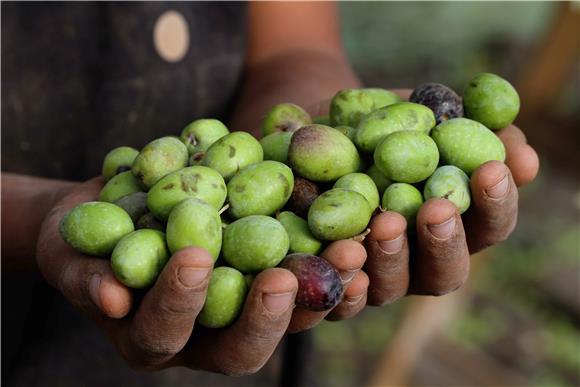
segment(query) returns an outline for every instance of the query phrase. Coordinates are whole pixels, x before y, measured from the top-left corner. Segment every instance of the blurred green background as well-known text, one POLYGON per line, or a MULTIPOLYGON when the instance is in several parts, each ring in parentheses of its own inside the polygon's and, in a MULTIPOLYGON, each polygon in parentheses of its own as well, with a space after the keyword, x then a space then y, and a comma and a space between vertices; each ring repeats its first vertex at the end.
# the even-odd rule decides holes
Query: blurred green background
POLYGON ((516 123, 526 132, 529 143, 540 152, 541 170, 536 181, 520 191, 520 213, 518 226, 509 240, 475 258, 469 284, 456 294, 440 298, 412 297, 387 307, 366 309, 354 319, 343 323, 324 323, 314 330, 315 352, 311 356, 308 385, 331 386, 394 385, 495 385, 580 386, 580 293, 578 151, 579 106, 580 92, 578 69, 580 29, 578 4, 547 2, 424 2, 344 2, 340 4, 344 39, 349 57, 366 85, 413 88, 422 82, 431 81, 447 84, 459 92, 471 77, 482 71, 498 73, 512 82, 521 91, 523 110, 516 123))

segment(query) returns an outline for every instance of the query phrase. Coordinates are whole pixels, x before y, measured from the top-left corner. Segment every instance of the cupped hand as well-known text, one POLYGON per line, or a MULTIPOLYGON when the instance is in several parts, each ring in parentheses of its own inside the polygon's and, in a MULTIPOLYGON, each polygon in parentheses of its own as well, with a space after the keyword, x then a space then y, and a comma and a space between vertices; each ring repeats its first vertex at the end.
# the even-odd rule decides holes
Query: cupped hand
MULTIPOLYGON (((534 149, 527 144, 525 135, 513 124, 496 133, 506 147, 506 162, 490 161, 479 167, 472 175, 470 183, 472 198, 471 208, 461 217, 453 203, 445 199, 430 199, 421 207, 416 220, 416 230, 411 240, 408 236, 406 220, 400 214, 388 211, 376 215, 371 221, 370 227, 371 231, 364 241, 366 252, 363 267, 346 288, 344 301, 331 312, 322 317, 332 320, 350 318, 364 307, 363 301, 370 305, 382 305, 391 303, 409 294, 432 295, 442 295, 458 289, 467 279, 469 271, 470 255, 507 239, 516 225, 518 210, 518 188, 533 181, 539 169, 538 157, 534 149), (361 300, 353 306, 348 304, 347 299, 361 300)), ((358 266, 361 254, 353 247, 349 247, 350 255, 346 250, 341 253, 341 258, 335 265, 346 267, 358 266)), ((327 113, 329 101, 324 102, 310 110, 319 115, 327 113)), ((406 101, 412 90, 393 90, 406 101)), ((296 311, 291 326, 295 324, 298 316, 307 313, 296 311)), ((312 322, 315 318, 309 313, 312 322)), ((306 328, 308 324, 299 325, 306 328)))
MULTIPOLYGON (((409 241, 405 220, 400 214, 387 211, 376 216, 371 223, 371 232, 365 241, 368 256, 364 269, 369 276, 368 303, 372 305, 384 305, 395 301, 408 294, 433 295, 443 295, 458 289, 466 280, 469 274, 470 256, 490 246, 506 240, 514 229, 517 222, 518 210, 518 188, 533 181, 539 169, 539 159, 534 149, 527 144, 525 134, 513 124, 496 133, 506 147, 506 162, 491 161, 483 164, 472 174, 470 182, 472 201, 470 209, 461 217, 454 205, 446 199, 429 199, 417 213, 415 236, 409 241)), ((396 90, 406 100, 410 94, 411 90, 396 90)))
POLYGON ((58 229, 59 222, 66 211, 81 203, 96 199, 103 184, 102 178, 95 178, 76 187, 51 210, 43 224, 38 242, 37 259, 40 270, 50 284, 62 292, 67 300, 92 317, 116 346, 121 355, 135 368, 153 370, 174 366, 182 366, 233 375, 250 374, 260 369, 269 358, 287 330, 294 307, 294 300, 297 289, 297 279, 287 270, 276 268, 267 270, 259 274, 254 280, 241 315, 233 325, 222 329, 207 329, 195 325, 195 320, 203 306, 213 265, 212 257, 204 250, 192 247, 181 250, 172 256, 153 287, 146 292, 139 303, 134 303, 133 292, 118 281, 113 274, 109 260, 86 256, 76 252, 61 239, 58 229))

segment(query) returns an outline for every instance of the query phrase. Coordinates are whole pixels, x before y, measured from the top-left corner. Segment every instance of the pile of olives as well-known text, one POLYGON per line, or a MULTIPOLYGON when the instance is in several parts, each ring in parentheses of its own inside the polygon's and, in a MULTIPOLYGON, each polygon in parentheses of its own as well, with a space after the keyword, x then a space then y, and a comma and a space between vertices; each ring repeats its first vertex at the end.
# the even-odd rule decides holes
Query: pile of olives
POLYGON ((299 285, 296 305, 315 311, 329 310, 341 300, 343 288, 339 273, 326 261, 316 256, 331 241, 350 238, 363 238, 373 214, 386 210, 399 212, 406 218, 412 233, 415 216, 425 199, 445 198, 453 202, 461 214, 470 207, 469 175, 480 165, 491 160, 505 161, 505 148, 493 131, 508 126, 519 112, 519 95, 507 81, 487 72, 473 78, 464 90, 463 99, 446 86, 434 83, 424 84, 415 89, 407 103, 388 90, 373 88, 340 90, 331 100, 329 116, 312 117, 296 104, 284 103, 274 106, 264 119, 262 127, 263 138, 259 141, 246 132, 230 132, 224 124, 214 119, 199 119, 186 126, 179 137, 169 136, 153 140, 139 151, 130 147, 115 148, 105 156, 102 173, 106 183, 97 201, 84 203, 70 210, 62 219, 60 229, 63 239, 76 250, 87 255, 110 257, 112 268, 119 281, 131 288, 142 289, 153 285, 171 254, 187 246, 195 246, 207 249, 216 263, 209 286, 207 300, 197 322, 208 327, 223 327, 233 322, 241 310, 253 275, 272 267, 284 267, 296 275, 299 285))

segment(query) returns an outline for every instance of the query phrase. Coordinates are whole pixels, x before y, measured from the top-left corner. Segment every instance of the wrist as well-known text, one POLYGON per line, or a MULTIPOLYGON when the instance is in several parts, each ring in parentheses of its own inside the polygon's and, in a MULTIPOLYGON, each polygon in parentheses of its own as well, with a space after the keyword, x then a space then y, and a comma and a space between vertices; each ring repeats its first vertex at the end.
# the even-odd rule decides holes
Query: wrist
POLYGON ((7 270, 22 270, 29 271, 36 269, 35 258, 36 244, 42 223, 53 206, 73 188, 78 183, 7 173, 2 173, 2 244, 2 262, 7 270))
POLYGON ((258 134, 261 119, 273 105, 284 102, 292 102, 306 108, 330 98, 340 89, 360 87, 360 82, 341 53, 331 53, 315 50, 297 49, 279 54, 251 65, 247 65, 242 92, 232 120, 232 129, 237 130, 243 130, 258 134))

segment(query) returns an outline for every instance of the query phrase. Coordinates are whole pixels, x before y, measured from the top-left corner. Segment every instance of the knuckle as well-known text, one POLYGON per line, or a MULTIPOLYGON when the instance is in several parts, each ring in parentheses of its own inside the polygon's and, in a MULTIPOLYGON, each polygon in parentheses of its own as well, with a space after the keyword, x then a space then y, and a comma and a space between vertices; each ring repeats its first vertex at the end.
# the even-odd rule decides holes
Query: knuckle
POLYGON ((189 315, 193 313, 197 310, 197 303, 187 300, 179 298, 181 299, 172 299, 174 300, 166 299, 159 303, 160 313, 170 315, 189 315))
POLYGON ((383 306, 391 304, 399 300, 402 296, 402 295, 395 294, 383 295, 378 295, 369 293, 367 300, 367 305, 372 306, 383 306))
POLYGON ((462 287, 466 280, 462 279, 452 284, 446 285, 436 286, 431 289, 430 288, 429 295, 431 295, 437 297, 443 296, 453 292, 457 290, 462 287))
POLYGON ((261 370, 265 362, 265 361, 258 364, 246 363, 235 366, 224 367, 220 372, 225 375, 235 377, 246 376, 254 374, 261 370))
POLYGON ((170 343, 161 343, 150 340, 144 340, 133 337, 129 346, 123 350, 121 352, 125 360, 130 367, 137 370, 150 371, 154 371, 160 369, 162 364, 175 356, 180 351, 181 347, 170 343))

